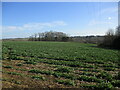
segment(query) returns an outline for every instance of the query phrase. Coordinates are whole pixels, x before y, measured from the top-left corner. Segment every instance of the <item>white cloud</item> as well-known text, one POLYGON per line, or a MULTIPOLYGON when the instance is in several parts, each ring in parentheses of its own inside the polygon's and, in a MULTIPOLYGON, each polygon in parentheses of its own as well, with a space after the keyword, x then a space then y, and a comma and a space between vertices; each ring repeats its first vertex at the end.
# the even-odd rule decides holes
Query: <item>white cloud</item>
POLYGON ((88 22, 88 26, 102 25, 116 25, 117 26, 118 21, 117 23, 118 17, 117 18, 118 13, 117 15, 118 11, 118 7, 109 7, 111 8, 107 8, 103 9, 96 13, 96 17, 93 19, 92 19, 88 22), (114 15, 113 16, 113 14, 114 14, 114 15))
POLYGON ((108 16, 108 20, 111 20, 113 18, 109 17, 108 16))
POLYGON ((70 34, 72 36, 86 36, 89 35, 87 36, 92 35, 105 35, 105 34, 108 29, 109 28, 103 27, 99 28, 95 27, 91 28, 87 27, 86 28, 81 30, 82 29, 71 30, 70 29, 68 34, 70 34))
POLYGON ((101 21, 95 20, 91 20, 88 24, 88 26, 92 26, 99 25, 104 25, 109 24, 110 25, 115 24, 113 22, 109 21, 101 21))
POLYGON ((63 21, 54 21, 54 22, 40 23, 28 23, 21 26, 3 26, 2 30, 5 31, 15 31, 18 30, 16 31, 23 30, 39 30, 50 27, 55 27, 68 25, 63 21))
POLYGON ((100 15, 107 14, 118 13, 118 7, 110 7, 112 8, 107 8, 103 9, 96 14, 100 15))

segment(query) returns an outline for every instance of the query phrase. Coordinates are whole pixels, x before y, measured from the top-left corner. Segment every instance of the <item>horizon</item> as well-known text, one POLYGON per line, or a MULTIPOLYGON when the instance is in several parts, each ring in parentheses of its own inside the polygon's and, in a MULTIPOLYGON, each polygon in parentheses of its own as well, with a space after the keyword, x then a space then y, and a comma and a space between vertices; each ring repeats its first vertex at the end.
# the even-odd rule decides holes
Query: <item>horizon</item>
MULTIPOLYGON (((16 38, 13 37, 9 38, 3 38, 1 39, 0 37, 0 40, 9 39, 28 39, 30 37, 22 37, 18 38, 20 37, 16 38)), ((104 35, 89 35, 83 36, 79 36, 75 35, 77 36, 68 36, 71 37, 85 37, 89 36, 88 37, 90 36, 99 37, 97 36, 104 37, 104 35)))
POLYGON ((33 34, 36 33, 48 31, 50 31, 50 30, 63 32, 68 34, 71 36, 80 36, 101 35, 105 35, 108 29, 114 29, 117 27, 118 23, 118 3, 116 2, 3 2, 2 6, 2 10, 3 32, 2 32, 3 37, 1 38, 23 38, 28 37, 33 34))

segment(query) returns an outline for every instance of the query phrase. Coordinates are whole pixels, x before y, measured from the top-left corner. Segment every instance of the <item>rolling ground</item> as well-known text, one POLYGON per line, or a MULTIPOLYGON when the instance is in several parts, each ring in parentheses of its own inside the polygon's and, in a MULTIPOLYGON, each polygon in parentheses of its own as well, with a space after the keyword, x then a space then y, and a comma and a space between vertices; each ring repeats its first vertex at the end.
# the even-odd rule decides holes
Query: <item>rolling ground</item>
POLYGON ((3 79, 2 77, 3 88, 74 88, 95 89, 109 89, 114 88, 119 89, 120 85, 120 79, 118 73, 120 71, 119 60, 119 51, 117 50, 112 50, 108 49, 98 48, 96 44, 87 44, 71 42, 52 42, 22 41, 3 41, 2 48, 3 52, 2 53, 3 57, 2 64, 3 70, 2 68, 2 73, 3 79))

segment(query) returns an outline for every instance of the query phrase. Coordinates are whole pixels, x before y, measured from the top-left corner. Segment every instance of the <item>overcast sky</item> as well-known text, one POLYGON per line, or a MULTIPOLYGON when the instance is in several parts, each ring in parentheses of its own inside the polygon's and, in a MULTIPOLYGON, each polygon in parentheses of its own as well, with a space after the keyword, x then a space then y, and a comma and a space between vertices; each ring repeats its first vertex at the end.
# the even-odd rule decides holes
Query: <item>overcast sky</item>
POLYGON ((77 36, 80 35, 84 36, 87 35, 104 35, 107 30, 111 28, 115 29, 118 24, 118 3, 116 2, 55 2, 15 2, 3 2, 2 7, 2 13, 3 33, 3 38, 14 38, 27 37, 35 33, 53 30, 54 31, 60 31, 68 34, 72 36, 77 35, 77 36))

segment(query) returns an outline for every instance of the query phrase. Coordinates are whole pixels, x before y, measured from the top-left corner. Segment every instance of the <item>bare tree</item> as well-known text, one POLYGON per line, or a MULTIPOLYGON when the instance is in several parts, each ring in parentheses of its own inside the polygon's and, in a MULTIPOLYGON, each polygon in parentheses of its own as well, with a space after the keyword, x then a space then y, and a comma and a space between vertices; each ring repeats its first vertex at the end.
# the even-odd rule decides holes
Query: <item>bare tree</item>
POLYGON ((37 34, 34 34, 34 40, 37 41, 37 34))
POLYGON ((104 40, 99 46, 107 47, 111 47, 113 43, 114 37, 114 33, 113 29, 109 29, 106 33, 105 38, 104 36, 104 40))
POLYGON ((104 44, 107 46, 111 46, 113 42, 114 38, 114 33, 113 29, 109 29, 106 34, 105 37, 104 44))
MULTIPOLYGON (((46 41, 68 41, 69 37, 68 36, 66 33, 53 31, 48 31, 50 32, 46 32, 35 34, 34 35, 34 41, 38 41, 36 40, 41 41, 39 40, 46 41)), ((31 40, 33 39, 28 39, 31 40)), ((30 38, 31 38, 31 37, 30 36, 30 38)))
POLYGON ((118 36, 120 36, 120 27, 119 25, 116 29, 115 35, 118 36))
POLYGON ((113 36, 114 34, 114 33, 113 29, 109 29, 106 33, 106 36, 113 36))

